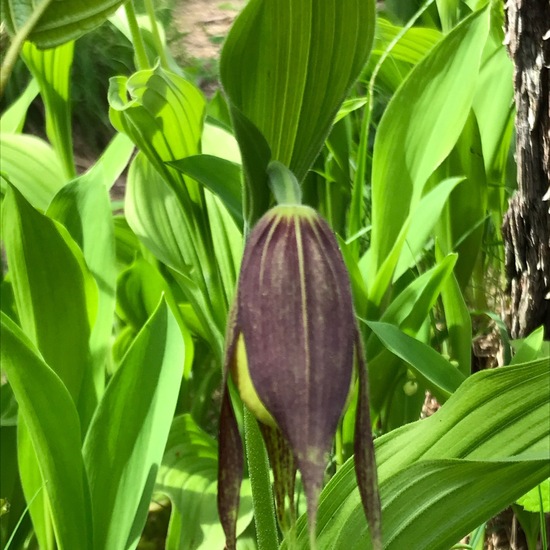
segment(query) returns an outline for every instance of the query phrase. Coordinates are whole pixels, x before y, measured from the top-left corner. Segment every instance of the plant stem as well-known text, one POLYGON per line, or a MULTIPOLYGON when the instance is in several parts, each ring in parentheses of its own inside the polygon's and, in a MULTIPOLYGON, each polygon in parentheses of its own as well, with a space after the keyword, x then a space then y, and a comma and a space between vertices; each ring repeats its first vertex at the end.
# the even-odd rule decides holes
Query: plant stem
POLYGON ((278 550, 278 539, 273 496, 269 473, 269 468, 267 456, 261 434, 255 418, 245 405, 244 410, 244 429, 247 460, 251 485, 257 540, 259 550, 278 550))
POLYGON ((544 550, 548 550, 548 540, 547 536, 545 516, 543 503, 542 490, 542 484, 538 484, 538 491, 540 510, 540 528, 542 545, 544 550))
POLYGON ((154 8, 153 0, 145 0, 145 5, 149 19, 150 19, 153 38, 157 52, 159 56, 161 66, 166 69, 168 69, 168 60, 166 55, 166 51, 161 39, 154 8))
POLYGON ((22 27, 18 30, 13 38, 6 54, 0 70, 0 99, 1 99, 8 81, 14 68, 23 44, 48 7, 52 0, 43 0, 34 10, 31 15, 22 27))
POLYGON ((126 2, 124 6, 135 51, 136 56, 137 68, 138 70, 142 70, 151 68, 146 53, 142 35, 139 28, 133 2, 132 0, 126 2))

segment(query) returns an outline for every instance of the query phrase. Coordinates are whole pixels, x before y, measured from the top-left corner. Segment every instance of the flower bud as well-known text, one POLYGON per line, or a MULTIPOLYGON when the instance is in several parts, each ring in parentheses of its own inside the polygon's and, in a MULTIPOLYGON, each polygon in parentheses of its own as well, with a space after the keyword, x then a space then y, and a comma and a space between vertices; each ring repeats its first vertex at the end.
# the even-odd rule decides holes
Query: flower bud
MULTIPOLYGON (((225 361, 243 401, 262 423, 280 431, 292 454, 293 461, 300 471, 307 499, 310 529, 314 528, 316 511, 328 454, 350 390, 354 366, 354 354, 362 350, 355 321, 349 277, 335 238, 328 224, 310 207, 298 205, 280 205, 273 208, 262 217, 251 233, 244 252, 236 298, 228 329, 225 361)), ((242 446, 226 390, 220 423, 220 458, 219 509, 229 548, 234 548, 234 521, 236 517, 235 474, 239 460, 242 468, 242 446), (230 459, 223 453, 233 453, 230 459)), ((362 430, 366 418, 369 423, 367 437, 371 438, 366 397, 362 396, 362 430)), ((273 465, 277 457, 269 456, 273 465)))

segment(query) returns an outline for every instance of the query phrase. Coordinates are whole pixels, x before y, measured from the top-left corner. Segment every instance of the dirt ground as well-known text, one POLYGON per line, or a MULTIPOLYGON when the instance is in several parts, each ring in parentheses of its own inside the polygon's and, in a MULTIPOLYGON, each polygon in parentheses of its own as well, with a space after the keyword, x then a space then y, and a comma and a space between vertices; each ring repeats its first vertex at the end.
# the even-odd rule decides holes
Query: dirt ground
POLYGON ((212 59, 218 57, 222 42, 235 18, 243 7, 247 0, 181 0, 174 9, 173 19, 175 27, 182 36, 182 42, 187 58, 212 59))

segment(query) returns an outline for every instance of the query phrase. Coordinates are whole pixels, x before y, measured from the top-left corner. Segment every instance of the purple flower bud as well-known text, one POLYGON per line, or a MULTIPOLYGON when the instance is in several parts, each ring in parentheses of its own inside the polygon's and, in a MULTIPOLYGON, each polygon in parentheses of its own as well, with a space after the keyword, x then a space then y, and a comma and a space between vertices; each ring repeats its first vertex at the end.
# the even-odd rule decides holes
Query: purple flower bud
MULTIPOLYGON (((251 233, 245 249, 234 307, 227 334, 225 368, 230 371, 244 402, 262 424, 280 430, 294 459, 285 461, 300 470, 308 504, 310 530, 314 532, 316 511, 328 454, 353 381, 354 353, 360 358, 360 404, 361 438, 367 437, 371 443, 355 445, 363 455, 370 453, 360 465, 374 464, 366 390, 366 377, 358 331, 355 321, 349 277, 335 238, 326 221, 310 207, 298 205, 281 205, 271 209, 260 220, 251 233)), ((234 548, 236 511, 242 470, 242 445, 226 389, 220 423, 220 449, 219 510, 229 549, 234 548)), ((361 490, 368 498, 378 499, 377 489, 361 490)), ((278 459, 271 451, 270 460, 274 466, 278 459)), ((376 473, 368 472, 376 487, 376 473)), ((286 473, 286 487, 293 487, 286 473)), ((368 483, 368 476, 363 472, 362 478, 368 483)))

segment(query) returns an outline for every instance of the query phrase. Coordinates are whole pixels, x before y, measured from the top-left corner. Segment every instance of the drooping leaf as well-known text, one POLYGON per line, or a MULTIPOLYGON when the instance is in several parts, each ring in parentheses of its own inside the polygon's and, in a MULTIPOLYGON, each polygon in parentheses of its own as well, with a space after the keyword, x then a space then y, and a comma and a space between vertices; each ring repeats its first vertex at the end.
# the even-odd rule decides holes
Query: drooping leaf
MULTIPOLYGON (((51 0, 46 0, 49 4, 30 34, 28 39, 34 42, 41 48, 52 48, 65 42, 75 39, 103 23, 111 13, 115 11, 123 2, 123 0, 88 0, 84 2, 77 0, 66 0, 62 2, 58 2, 51 0)), ((2 0, 1 4, 2 10, 2 20, 5 21, 10 33, 14 34, 24 27, 42 1, 38 0, 27 1, 19 0, 14 1, 2 0)))
POLYGON ((163 299, 136 339, 109 384, 94 416, 83 447, 84 462, 88 476, 94 515, 94 532, 96 545, 107 550, 117 550, 121 548, 135 548, 146 520, 147 511, 175 408, 183 371, 184 357, 183 341, 176 321, 163 299))
POLYGON ((41 479, 40 488, 48 498, 57 545, 62 550, 80 549, 93 549, 90 500, 81 452, 81 434, 79 418, 72 398, 61 380, 46 363, 26 335, 2 312, 2 348, 2 363, 19 404, 20 417, 25 422, 34 451, 40 458, 39 464, 41 479))

